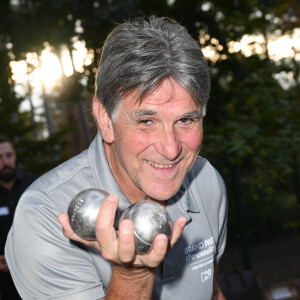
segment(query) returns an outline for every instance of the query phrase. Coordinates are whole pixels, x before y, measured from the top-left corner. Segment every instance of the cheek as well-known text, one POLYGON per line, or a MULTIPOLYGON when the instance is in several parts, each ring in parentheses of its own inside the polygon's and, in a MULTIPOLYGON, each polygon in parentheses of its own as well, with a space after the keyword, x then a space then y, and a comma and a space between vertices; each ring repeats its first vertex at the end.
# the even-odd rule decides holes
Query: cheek
POLYGON ((197 130, 195 131, 187 132, 183 134, 182 135, 182 139, 181 139, 186 146, 192 151, 199 151, 202 141, 202 131, 197 130))
POLYGON ((123 157, 129 157, 136 156, 143 152, 148 148, 150 144, 151 138, 148 134, 142 133, 138 133, 127 130, 128 131, 117 132, 115 142, 119 152, 121 152, 123 157))

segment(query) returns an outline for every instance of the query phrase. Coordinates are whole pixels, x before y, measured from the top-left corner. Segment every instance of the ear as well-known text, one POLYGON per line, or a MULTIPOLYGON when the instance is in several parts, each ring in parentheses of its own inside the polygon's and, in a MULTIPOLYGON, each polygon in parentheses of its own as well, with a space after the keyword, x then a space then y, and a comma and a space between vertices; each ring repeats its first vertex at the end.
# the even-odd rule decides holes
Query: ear
POLYGON ((106 110, 99 99, 95 96, 93 99, 93 112, 95 119, 96 119, 101 131, 101 133, 103 140, 107 143, 112 143, 114 140, 114 134, 113 130, 112 121, 110 117, 108 115, 106 110))

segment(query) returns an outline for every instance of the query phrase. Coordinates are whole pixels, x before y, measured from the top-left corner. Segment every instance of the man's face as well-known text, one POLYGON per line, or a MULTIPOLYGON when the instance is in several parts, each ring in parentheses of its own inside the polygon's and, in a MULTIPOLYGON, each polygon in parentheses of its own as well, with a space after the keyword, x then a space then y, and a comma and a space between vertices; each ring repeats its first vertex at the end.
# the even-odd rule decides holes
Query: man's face
POLYGON ((118 112, 116 120, 112 125, 113 137, 112 143, 106 144, 106 152, 110 166, 115 177, 122 189, 132 202, 139 201, 148 198, 159 200, 166 200, 175 194, 179 189, 186 174, 195 161, 200 149, 202 138, 202 126, 201 107, 196 104, 189 93, 173 79, 165 79, 159 88, 140 102, 136 101, 136 94, 131 94, 124 98, 118 112))
POLYGON ((8 182, 12 181, 15 177, 16 165, 16 156, 15 151, 12 146, 9 142, 3 142, 5 143, 0 143, 0 180, 5 181, 3 182, 8 182))

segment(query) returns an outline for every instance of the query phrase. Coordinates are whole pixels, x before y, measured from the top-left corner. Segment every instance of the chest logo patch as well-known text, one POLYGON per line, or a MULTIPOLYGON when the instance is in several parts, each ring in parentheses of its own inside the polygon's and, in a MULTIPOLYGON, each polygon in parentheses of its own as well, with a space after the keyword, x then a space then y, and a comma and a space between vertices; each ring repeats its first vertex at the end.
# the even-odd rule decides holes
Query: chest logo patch
MULTIPOLYGON (((211 236, 207 239, 193 244, 189 246, 184 249, 184 252, 186 256, 186 261, 191 268, 192 272, 213 263, 214 255, 213 253, 214 249, 214 241, 212 236, 211 236)), ((207 280, 211 277, 211 270, 212 269, 207 269, 207 270, 201 273, 201 279, 203 282, 207 280), (209 270, 210 270, 210 276, 209 274, 209 270)))

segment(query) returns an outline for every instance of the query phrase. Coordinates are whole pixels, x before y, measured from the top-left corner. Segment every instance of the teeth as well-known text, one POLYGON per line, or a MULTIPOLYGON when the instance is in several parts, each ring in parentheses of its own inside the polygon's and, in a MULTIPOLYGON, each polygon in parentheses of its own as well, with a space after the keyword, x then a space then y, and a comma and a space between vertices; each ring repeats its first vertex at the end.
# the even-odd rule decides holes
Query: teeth
POLYGON ((164 168, 170 168, 174 166, 172 165, 166 165, 155 163, 148 161, 149 164, 157 168, 163 169, 164 168))

